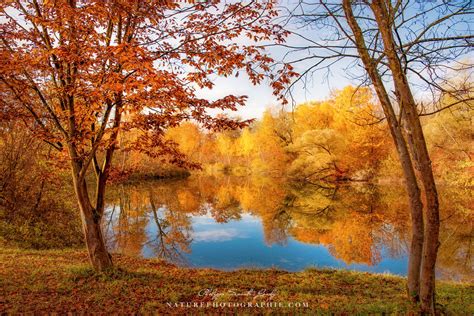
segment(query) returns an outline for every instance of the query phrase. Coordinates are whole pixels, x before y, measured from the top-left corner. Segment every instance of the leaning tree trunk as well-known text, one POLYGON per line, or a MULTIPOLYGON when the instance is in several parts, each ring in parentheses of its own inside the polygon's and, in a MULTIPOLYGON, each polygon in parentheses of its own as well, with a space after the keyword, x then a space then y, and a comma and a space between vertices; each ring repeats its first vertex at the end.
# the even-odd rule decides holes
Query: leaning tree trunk
POLYGON ((384 3, 380 0, 373 0, 372 7, 377 23, 379 27, 384 45, 384 51, 387 57, 390 69, 392 73, 393 79, 398 100, 406 123, 411 152, 416 163, 416 167, 420 173, 421 182, 422 182, 426 198, 426 221, 420 284, 420 294, 421 304, 423 312, 428 312, 435 313, 435 268, 439 243, 439 206, 437 190, 432 170, 431 162, 427 148, 425 139, 418 114, 416 104, 399 58, 397 54, 397 50, 391 29, 392 25, 390 16, 384 3))
POLYGON ((381 78, 377 70, 375 61, 369 55, 364 39, 363 34, 353 14, 350 0, 343 0, 343 7, 348 23, 354 35, 354 39, 359 55, 370 78, 374 87, 388 123, 390 130, 402 168, 404 176, 406 189, 408 194, 411 214, 412 228, 412 237, 409 256, 407 290, 408 297, 413 301, 419 301, 420 293, 420 270, 422 259, 424 233, 423 210, 419 188, 406 140, 403 135, 402 130, 388 95, 381 78))

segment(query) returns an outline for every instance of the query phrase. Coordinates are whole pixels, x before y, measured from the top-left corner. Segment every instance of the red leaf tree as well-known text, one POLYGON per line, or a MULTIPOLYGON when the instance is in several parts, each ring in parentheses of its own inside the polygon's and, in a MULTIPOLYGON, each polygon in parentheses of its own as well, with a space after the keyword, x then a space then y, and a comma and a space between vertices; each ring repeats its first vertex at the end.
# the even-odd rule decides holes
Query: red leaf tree
MULTIPOLYGON (((104 210, 105 190, 119 133, 127 129, 142 133, 131 147, 156 156, 171 155, 173 162, 186 166, 186 159, 162 136, 165 130, 185 120, 193 120, 210 129, 237 128, 247 123, 210 115, 208 109, 234 109, 245 102, 245 97, 229 95, 218 100, 210 101, 197 97, 196 90, 203 87, 212 88, 214 76, 227 76, 243 69, 254 84, 260 83, 270 69, 272 61, 256 43, 260 41, 282 42, 286 34, 271 22, 277 14, 274 1, 258 1, 227 3, 216 1, 116 0, 5 0, 0 3, 1 18, 0 92, 2 97, 0 115, 2 120, 22 120, 43 140, 67 155, 82 221, 85 239, 92 265, 98 272, 112 266, 112 260, 106 249, 100 226, 104 210), (95 173, 95 183, 86 182, 86 175, 90 169, 95 173)), ((277 94, 292 73, 291 68, 271 76, 277 94)))

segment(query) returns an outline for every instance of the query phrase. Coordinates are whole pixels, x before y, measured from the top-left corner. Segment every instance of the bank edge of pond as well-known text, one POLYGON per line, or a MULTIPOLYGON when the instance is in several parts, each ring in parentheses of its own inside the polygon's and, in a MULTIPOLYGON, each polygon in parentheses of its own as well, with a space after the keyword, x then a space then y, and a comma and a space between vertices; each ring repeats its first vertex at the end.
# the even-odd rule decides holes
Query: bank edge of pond
MULTIPOLYGON (((405 298, 405 279, 397 276, 338 270, 309 269, 303 272, 288 272, 274 269, 260 270, 245 269, 227 272, 210 269, 181 268, 157 259, 143 259, 122 255, 113 255, 116 268, 104 274, 97 274, 89 267, 87 253, 83 250, 27 250, 0 248, 0 274, 4 299, 0 301, 0 313, 40 312, 135 313, 162 313, 181 314, 189 312, 209 313, 237 312, 266 314, 273 313, 299 313, 308 314, 332 312, 337 313, 398 313, 417 312, 417 306, 408 303, 405 298), (275 292, 275 296, 265 295, 255 297, 255 293, 248 294, 251 289, 255 291, 275 292), (248 304, 244 307, 214 307, 228 303, 248 304), (283 305, 300 303, 301 307, 277 307, 277 303, 283 305), (190 307, 179 307, 181 302, 190 302, 190 307), (209 295, 217 290, 218 296, 209 295)), ((472 314, 474 310, 474 285, 445 282, 438 282, 437 287, 437 301, 440 311, 450 314, 472 314)))

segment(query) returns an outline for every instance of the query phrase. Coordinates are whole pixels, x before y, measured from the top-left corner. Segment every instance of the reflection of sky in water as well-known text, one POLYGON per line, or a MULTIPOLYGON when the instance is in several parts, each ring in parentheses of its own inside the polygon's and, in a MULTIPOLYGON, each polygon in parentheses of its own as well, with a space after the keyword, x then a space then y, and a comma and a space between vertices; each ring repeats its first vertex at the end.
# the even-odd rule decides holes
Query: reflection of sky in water
POLYGON ((239 231, 235 229, 231 228, 229 229, 214 229, 207 231, 199 231, 192 234, 193 241, 196 243, 199 242, 215 242, 230 241, 234 239, 241 238, 248 238, 244 235, 241 235, 239 231))
MULTIPOLYGON (((326 246, 303 243, 289 237, 285 245, 273 244, 268 246, 265 242, 261 220, 257 217, 244 212, 240 220, 232 220, 226 223, 217 223, 209 214, 192 218, 192 231, 191 235, 193 240, 190 247, 191 252, 184 255, 190 266, 199 267, 208 267, 228 270, 247 267, 254 268, 268 268, 273 267, 293 271, 299 271, 309 267, 317 267, 340 268, 381 273, 387 272, 392 274, 405 275, 407 270, 407 257, 397 258, 391 258, 384 248, 381 253, 382 259, 377 265, 371 266, 360 264, 348 265, 332 256, 326 246)), ((157 228, 151 217, 146 228, 148 237, 156 236, 157 228)), ((142 250, 143 257, 152 257, 156 255, 146 244, 142 250)))
MULTIPOLYGON (((378 187, 363 188, 341 187, 336 197, 330 201, 319 191, 283 188, 276 184, 269 189, 261 185, 247 184, 231 183, 227 178, 216 184, 213 179, 200 178, 174 182, 159 182, 143 186, 119 187, 113 194, 107 207, 103 225, 108 246, 111 251, 146 257, 162 257, 179 264, 228 270, 247 267, 258 268, 277 268, 292 271, 299 271, 309 267, 349 269, 372 272, 405 275, 407 270, 407 250, 410 238, 409 226, 409 215, 403 212, 407 204, 400 199, 402 192, 393 192, 394 188, 378 187), (315 215, 313 211, 330 202, 333 207, 330 212, 315 215), (254 212, 245 211, 255 206, 254 212), (287 200, 288 195, 297 200, 287 200), (157 219, 162 229, 158 230, 157 219), (350 265, 344 262, 359 262, 350 265), (280 194, 274 197, 274 191, 280 194)), ((437 269, 438 278, 449 280, 472 280, 471 234, 472 230, 467 209, 472 198, 453 191, 445 191, 442 218, 441 245, 437 269)))

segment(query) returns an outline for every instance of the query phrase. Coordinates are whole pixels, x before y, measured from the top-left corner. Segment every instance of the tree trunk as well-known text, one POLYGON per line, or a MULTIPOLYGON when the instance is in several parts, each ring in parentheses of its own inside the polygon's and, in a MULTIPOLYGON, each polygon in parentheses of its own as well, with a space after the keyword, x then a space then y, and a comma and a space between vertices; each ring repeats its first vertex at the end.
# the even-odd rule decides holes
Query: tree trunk
MULTIPOLYGON (((424 235, 425 237, 423 251, 423 258, 421 268, 421 280, 420 295, 422 310, 425 312, 435 313, 435 269, 438 249, 440 244, 439 239, 439 231, 440 227, 438 194, 431 166, 431 161, 428 152, 420 121, 413 101, 412 105, 409 107, 404 106, 405 120, 407 123, 411 150, 416 162, 416 167, 420 174, 421 181, 423 185, 426 199, 426 223, 424 235)), ((410 102, 411 92, 408 91, 409 96, 401 96, 405 102, 410 102)))
POLYGON ((102 232, 101 221, 101 217, 95 215, 95 213, 91 210, 83 211, 81 207, 81 212, 82 226, 85 238, 86 245, 88 250, 89 256, 90 261, 95 270, 101 272, 108 269, 112 267, 113 265, 111 257, 107 251, 104 240, 102 232))
POLYGON ((402 168, 405 180, 405 186, 408 194, 409 200, 411 220, 412 227, 411 228, 412 232, 407 275, 407 294, 411 301, 416 302, 420 302, 420 295, 421 288, 420 284, 421 274, 422 258, 424 239, 424 230, 423 207, 420 190, 406 141, 399 126, 398 122, 391 120, 390 125, 394 124, 392 128, 392 137, 396 146, 398 155, 402 168))
POLYGON ((413 301, 418 301, 420 296, 420 270, 422 258, 424 231, 423 214, 423 206, 421 200, 420 192, 409 151, 399 123, 388 94, 381 78, 377 70, 375 62, 370 56, 367 50, 362 31, 359 26, 353 14, 350 0, 343 0, 343 7, 348 23, 354 35, 354 40, 359 54, 366 70, 373 84, 379 100, 384 111, 403 171, 407 193, 408 193, 412 225, 412 237, 409 256, 407 290, 408 297, 413 301))
POLYGON ((78 155, 77 150, 72 142, 68 142, 68 148, 71 159, 71 167, 74 186, 81 214, 82 226, 86 244, 89 254, 90 261, 96 271, 103 271, 114 266, 110 255, 107 251, 102 232, 101 221, 104 212, 105 202, 105 193, 108 176, 115 148, 115 142, 117 139, 121 118, 122 99, 120 94, 116 94, 116 107, 114 121, 114 130, 110 137, 111 145, 107 148, 102 166, 103 168, 99 167, 95 151, 90 153, 91 160, 88 161, 93 163, 93 168, 96 174, 96 185, 95 208, 91 203, 85 178, 88 165, 84 165, 84 161, 78 155))
POLYGON ((416 164, 416 168, 419 170, 426 198, 426 223, 424 235, 425 235, 421 272, 421 282, 420 292, 421 304, 423 312, 428 312, 435 313, 435 267, 439 242, 439 206, 437 190, 432 170, 431 163, 419 117, 417 111, 417 107, 405 74, 398 56, 394 38, 392 32, 392 25, 391 18, 384 3, 380 0, 374 0, 372 3, 372 8, 379 27, 384 45, 384 51, 387 57, 390 69, 392 74, 396 92, 401 109, 401 114, 405 116, 406 125, 409 135, 411 152, 416 164))
POLYGON ((102 232, 101 222, 102 214, 101 210, 97 210, 92 207, 88 194, 86 181, 83 179, 79 179, 79 176, 74 171, 78 169, 77 166, 73 166, 73 181, 76 195, 78 202, 81 215, 82 226, 90 261, 95 270, 101 272, 112 267, 113 265, 111 257, 107 251, 102 232))
POLYGON ((418 126, 418 137, 413 136, 413 127, 408 129, 410 147, 416 162, 416 168, 420 173, 425 193, 426 201, 426 225, 424 234, 425 236, 421 269, 421 277, 420 298, 423 311, 435 314, 435 269, 437 257, 437 252, 440 244, 439 239, 439 231, 440 227, 438 195, 429 157, 424 136, 422 132, 420 121, 415 111, 415 118, 412 113, 406 115, 405 121, 409 121, 411 126, 418 126))

